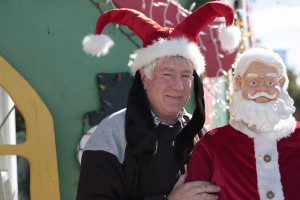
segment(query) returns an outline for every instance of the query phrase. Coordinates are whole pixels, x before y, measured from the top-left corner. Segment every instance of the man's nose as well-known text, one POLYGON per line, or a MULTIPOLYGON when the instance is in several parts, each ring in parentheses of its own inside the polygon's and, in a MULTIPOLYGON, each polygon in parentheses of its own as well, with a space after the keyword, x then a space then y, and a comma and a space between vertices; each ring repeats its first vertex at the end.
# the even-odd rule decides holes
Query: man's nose
POLYGON ((181 77, 177 77, 174 82, 173 87, 174 88, 178 90, 183 90, 184 88, 184 86, 183 81, 181 77))

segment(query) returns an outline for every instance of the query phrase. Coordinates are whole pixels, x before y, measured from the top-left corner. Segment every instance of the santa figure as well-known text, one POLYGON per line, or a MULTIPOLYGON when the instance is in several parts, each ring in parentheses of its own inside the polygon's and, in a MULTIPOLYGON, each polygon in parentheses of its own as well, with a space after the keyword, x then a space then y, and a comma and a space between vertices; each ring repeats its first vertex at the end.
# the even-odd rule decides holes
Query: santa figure
POLYGON ((216 185, 220 186, 219 199, 242 200, 254 200, 258 199, 265 200, 300 200, 300 123, 292 116, 295 110, 294 103, 287 92, 288 80, 285 64, 279 55, 269 50, 261 48, 254 48, 245 51, 237 61, 234 72, 234 91, 229 109, 231 117, 228 125, 214 129, 205 134, 196 145, 193 151, 188 167, 186 182, 199 180, 209 181, 216 185))

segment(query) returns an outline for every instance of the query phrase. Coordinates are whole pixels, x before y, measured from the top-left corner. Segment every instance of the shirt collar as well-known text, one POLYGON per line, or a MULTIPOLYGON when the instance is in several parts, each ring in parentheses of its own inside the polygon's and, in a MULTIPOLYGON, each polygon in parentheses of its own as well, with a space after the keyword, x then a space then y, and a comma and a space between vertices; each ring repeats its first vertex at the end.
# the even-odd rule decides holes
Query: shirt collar
POLYGON ((162 121, 159 117, 155 115, 155 114, 151 109, 151 113, 154 121, 154 123, 157 127, 160 124, 169 126, 173 126, 179 121, 185 121, 184 115, 186 114, 186 110, 183 108, 179 113, 176 119, 172 124, 168 124, 162 121))

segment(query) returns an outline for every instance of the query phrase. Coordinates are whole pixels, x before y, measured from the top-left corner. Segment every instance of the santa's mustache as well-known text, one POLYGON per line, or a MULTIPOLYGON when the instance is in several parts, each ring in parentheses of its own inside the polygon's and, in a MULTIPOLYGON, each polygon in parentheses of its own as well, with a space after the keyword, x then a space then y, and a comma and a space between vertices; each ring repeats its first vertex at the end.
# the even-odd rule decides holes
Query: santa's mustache
POLYGON ((252 100, 260 97, 265 97, 270 99, 274 99, 277 95, 277 93, 275 93, 272 95, 269 94, 265 92, 257 92, 256 94, 252 95, 248 93, 248 97, 252 100))

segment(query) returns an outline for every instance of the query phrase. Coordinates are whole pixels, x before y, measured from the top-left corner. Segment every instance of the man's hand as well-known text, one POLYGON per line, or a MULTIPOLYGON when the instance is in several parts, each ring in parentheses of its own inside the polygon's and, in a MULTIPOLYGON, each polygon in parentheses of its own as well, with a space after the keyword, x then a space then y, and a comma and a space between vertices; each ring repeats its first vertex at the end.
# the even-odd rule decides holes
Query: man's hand
POLYGON ((174 186, 171 192, 168 196, 168 200, 181 200, 185 199, 194 200, 214 200, 218 199, 218 195, 216 194, 220 191, 220 187, 216 186, 209 182, 203 181, 199 181, 184 183, 185 178, 185 174, 181 175, 179 179, 174 186))

